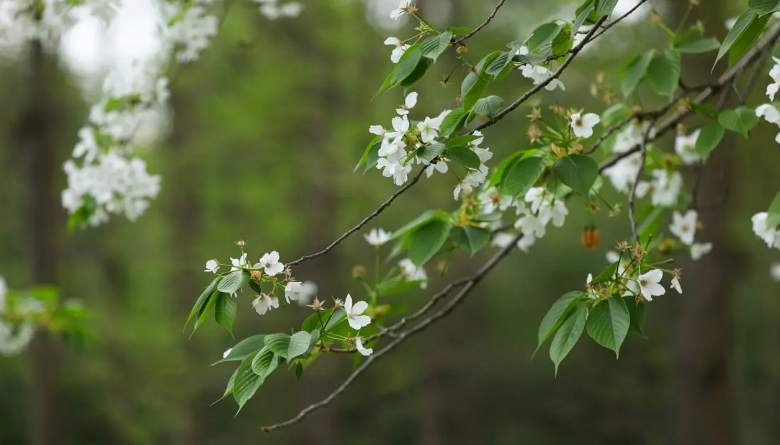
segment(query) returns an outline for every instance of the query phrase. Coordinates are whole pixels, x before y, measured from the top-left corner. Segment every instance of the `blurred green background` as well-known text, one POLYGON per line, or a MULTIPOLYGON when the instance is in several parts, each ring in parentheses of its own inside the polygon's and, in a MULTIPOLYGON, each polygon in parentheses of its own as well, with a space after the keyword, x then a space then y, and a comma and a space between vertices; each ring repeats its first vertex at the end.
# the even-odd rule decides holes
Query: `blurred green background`
MULTIPOLYGON (((269 22, 248 6, 235 1, 219 36, 197 64, 183 68, 173 84, 167 137, 143 154, 152 172, 163 175, 162 193, 138 223, 115 217, 107 226, 69 234, 58 198, 66 180, 60 166, 70 153, 90 105, 77 86, 77 80, 49 53, 44 72, 30 72, 26 51, 0 68, 0 272, 16 289, 37 283, 56 284, 65 297, 82 299, 95 313, 93 326, 100 339, 80 352, 42 335, 22 357, 0 357, 0 444, 70 445, 369 444, 531 443, 536 444, 780 444, 780 303, 777 284, 769 277, 769 263, 780 256, 751 235, 749 217, 766 207, 780 186, 780 156, 769 128, 758 128, 748 142, 730 134, 706 167, 700 200, 715 203, 727 189, 726 202, 703 213, 703 239, 716 243, 714 252, 695 264, 680 256, 685 294, 668 293, 649 304, 645 340, 631 334, 619 359, 584 336, 555 377, 545 348, 532 360, 538 323, 557 296, 583 285, 586 275, 606 265, 605 252, 629 234, 626 214, 610 219, 603 210, 595 219, 603 240, 596 252, 585 251, 579 243, 581 229, 589 222, 582 201, 572 200, 566 227, 552 230, 527 253, 514 252, 453 315, 381 360, 330 407, 279 433, 263 434, 261 426, 284 420, 330 393, 349 374, 354 362, 345 356, 324 356, 308 369, 299 383, 290 372, 276 372, 237 417, 231 399, 209 406, 220 397, 233 366, 210 366, 234 341, 212 322, 188 341, 181 328, 194 300, 211 278, 202 272, 205 260, 238 255, 234 240, 246 239, 251 259, 277 249, 285 262, 324 247, 388 197, 397 188, 376 170, 363 175, 351 172, 370 138, 369 124, 388 124, 403 96, 396 90, 371 99, 391 67, 384 37, 411 35, 410 27, 386 31, 372 17, 372 1, 311 1, 299 19, 269 22), (31 116, 35 99, 44 101, 44 116, 31 116)), ((606 106, 588 93, 595 74, 603 70, 614 83, 618 68, 644 49, 665 46, 664 34, 644 19, 612 30, 581 56, 563 76, 567 91, 542 94, 535 105, 564 105, 599 112, 606 106)), ((493 23, 468 43, 470 62, 527 34, 543 19, 572 18, 576 2, 510 0, 493 23)), ((318 283, 320 298, 363 295, 361 286, 350 278, 353 265, 372 265, 372 249, 357 235, 329 254, 295 269, 296 277, 318 283)), ((369 226, 394 230, 427 208, 453 209, 451 175, 436 175, 413 188, 369 226)), ((421 97, 412 115, 419 117, 456 107, 460 68, 445 89, 438 83, 456 63, 445 54, 416 88, 421 97)), ((434 25, 477 26, 494 6, 493 0, 419 0, 421 11, 434 25)), ((252 295, 240 295, 236 337, 289 330, 310 313, 297 305, 259 317, 251 308, 252 295)), ((487 131, 484 145, 496 152, 492 167, 509 153, 529 146, 526 133, 530 103, 487 131)), ((745 1, 703 0, 692 16, 703 21, 707 35, 725 36, 724 20, 742 12, 745 1)), ((694 86, 711 79, 712 54, 684 57, 683 81, 694 86)), ((429 291, 472 270, 490 254, 486 250, 472 259, 461 253, 445 278, 433 278, 429 291)), ((488 90, 511 101, 530 85, 516 72, 488 90)), ((682 0, 650 1, 674 26, 688 3, 682 0)), ((418 307, 431 293, 416 291, 388 298, 389 304, 418 307)), ((763 75, 749 104, 763 103, 768 76, 763 75)), ((673 150, 673 135, 656 144, 662 150, 673 150)), ((649 91, 641 92, 645 107, 658 102, 649 91)))

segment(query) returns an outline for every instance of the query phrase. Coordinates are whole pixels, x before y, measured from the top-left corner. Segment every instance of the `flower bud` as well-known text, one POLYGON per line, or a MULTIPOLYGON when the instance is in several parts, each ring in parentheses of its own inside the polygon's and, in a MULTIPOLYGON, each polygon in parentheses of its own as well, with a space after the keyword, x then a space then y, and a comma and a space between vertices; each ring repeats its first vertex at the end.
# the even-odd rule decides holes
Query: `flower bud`
POLYGON ((366 272, 366 271, 365 267, 360 265, 355 265, 352 270, 352 274, 354 279, 359 279, 365 276, 366 272))
POLYGON ((238 247, 243 249, 245 247, 246 243, 244 240, 238 240, 240 241, 236 241, 235 243, 238 247))
POLYGON ((586 250, 591 251, 595 250, 598 245, 600 241, 600 232, 594 225, 590 225, 585 227, 582 232, 581 237, 581 243, 586 250))

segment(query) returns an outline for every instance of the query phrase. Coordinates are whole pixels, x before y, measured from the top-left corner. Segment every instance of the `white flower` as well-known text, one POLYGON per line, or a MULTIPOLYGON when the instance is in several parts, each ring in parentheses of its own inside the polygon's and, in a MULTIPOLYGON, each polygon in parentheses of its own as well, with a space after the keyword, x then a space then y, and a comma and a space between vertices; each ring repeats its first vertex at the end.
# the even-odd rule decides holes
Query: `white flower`
POLYGON ((376 135, 383 136, 386 134, 386 130, 380 125, 373 125, 369 126, 369 132, 376 135))
MULTIPOLYGON (((388 177, 393 177, 395 184, 400 186, 406 182, 408 178, 408 174, 412 169, 411 163, 404 165, 401 161, 406 155, 406 151, 403 149, 397 149, 396 151, 388 155, 384 158, 380 158, 377 163, 376 167, 383 170, 383 176, 388 177)), ((380 149, 381 154, 382 149, 380 149)))
POLYGON ((535 235, 528 235, 524 234, 516 243, 518 248, 523 252, 527 253, 530 247, 535 243, 536 239, 535 235))
POLYGON ((373 352, 373 348, 364 348, 360 337, 356 337, 355 341, 356 347, 356 348, 361 355, 366 356, 370 356, 373 352))
POLYGON ((231 353, 232 349, 232 348, 227 349, 229 350, 224 351, 223 356, 223 358, 225 358, 231 353))
POLYGON ((693 261, 697 261, 712 250, 714 244, 710 243, 694 243, 691 247, 690 252, 691 250, 691 257, 693 261))
POLYGON ((366 315, 362 315, 368 307, 368 304, 364 301, 356 302, 353 307, 351 296, 348 294, 344 303, 344 307, 348 320, 349 325, 355 330, 359 330, 363 327, 371 323, 370 317, 366 315))
POLYGON ((416 92, 410 92, 405 98, 404 104, 399 108, 395 110, 399 115, 404 116, 408 114, 410 109, 416 105, 417 101, 418 93, 416 92))
POLYGON ((502 233, 495 234, 492 238, 491 242, 491 246, 502 248, 507 247, 514 240, 515 236, 509 233, 501 232, 502 233))
POLYGON ((267 253, 262 256, 259 261, 259 264, 254 266, 257 268, 263 268, 266 274, 270 276, 274 276, 280 274, 284 269, 284 264, 279 262, 279 253, 276 251, 272 251, 271 253, 267 253))
POLYGON ((663 207, 671 207, 676 204, 683 185, 682 175, 678 172, 671 173, 662 169, 656 169, 651 172, 654 177, 653 186, 653 192, 651 198, 653 205, 663 207))
MULTIPOLYGON (((247 267, 247 263, 246 259, 247 255, 246 253, 243 253, 239 259, 231 258, 231 262, 233 266, 231 269, 233 271, 238 270, 242 268, 247 267)), ((208 262, 207 265, 208 267, 208 262)))
POLYGON ((385 45, 394 45, 395 47, 391 54, 391 59, 392 63, 397 64, 400 59, 404 53, 409 47, 409 45, 404 45, 401 40, 395 37, 388 37, 384 42, 385 45))
POLYGON ((259 315, 263 315, 272 308, 279 308, 279 302, 278 298, 274 296, 270 296, 266 294, 261 294, 253 301, 252 305, 253 307, 259 315))
POLYGON ((695 234, 698 215, 695 210, 689 210, 683 215, 676 211, 673 212, 673 221, 669 228, 670 232, 679 238, 682 243, 689 246, 693 244, 695 234))
POLYGON ((638 172, 640 168, 641 157, 640 153, 636 153, 620 160, 613 166, 605 171, 604 173, 610 180, 614 188, 618 191, 625 193, 629 193, 631 184, 635 181, 638 172))
POLYGON ((605 256, 608 263, 615 263, 613 262, 619 261, 620 257, 619 253, 615 251, 608 251, 605 256))
POLYGON ((700 133, 700 129, 698 129, 689 135, 677 135, 675 142, 675 151, 679 156, 683 164, 688 165, 694 164, 699 162, 700 158, 695 150, 695 146, 700 133))
POLYGON ((294 301, 298 300, 302 295, 304 291, 302 282, 292 281, 287 283, 285 290, 285 296, 287 304, 289 304, 291 300, 294 301))
POLYGON ((600 122, 600 117, 594 113, 589 113, 583 116, 579 113, 571 114, 571 120, 570 124, 573 131, 576 136, 582 138, 588 138, 592 136, 593 132, 593 127, 600 122))
POLYGON ((772 228, 767 227, 768 217, 768 212, 761 212, 756 214, 752 217, 753 229, 754 233, 758 236, 770 247, 777 247, 778 238, 776 228, 772 227, 772 228))
POLYGON ((545 234, 545 223, 539 218, 530 213, 528 213, 517 221, 514 226, 518 229, 521 230, 524 236, 533 236, 537 238, 542 238, 545 234))
POLYGON ((216 274, 218 271, 219 267, 219 263, 215 260, 211 260, 207 261, 206 266, 205 272, 212 272, 216 274))
POLYGON ((679 278, 674 277, 671 281, 671 287, 676 290, 677 290, 679 294, 682 294, 682 291, 680 283, 678 279, 679 278))
POLYGON ((420 131, 420 134, 422 142, 427 144, 433 141, 438 135, 439 126, 435 119, 431 119, 430 117, 426 117, 425 120, 418 123, 417 127, 420 131))
POLYGON ((371 245, 376 246, 380 246, 385 244, 391 237, 391 233, 387 232, 380 228, 372 228, 368 234, 364 234, 365 240, 371 245))
POLYGON ((317 284, 311 281, 306 281, 302 283, 302 288, 297 300, 297 302, 300 306, 304 306, 308 304, 314 298, 318 291, 318 287, 317 284))
POLYGON ((557 88, 561 89, 561 90, 565 91, 565 85, 559 79, 555 78, 550 81, 545 87, 545 89, 549 91, 553 91, 557 88))
POLYGON ((403 137, 410 127, 410 124, 406 115, 399 117, 394 117, 391 121, 394 131, 385 133, 382 145, 378 152, 379 156, 388 156, 396 153, 397 151, 402 150, 405 145, 403 141, 403 137))
POLYGON ((407 13, 407 10, 410 6, 412 0, 400 0, 398 8, 390 12, 390 18, 395 20, 407 13))
POLYGON ((767 122, 780 125, 780 112, 774 105, 770 104, 762 104, 755 109, 755 114, 759 117, 763 117, 767 122))
POLYGON ((770 275, 774 281, 776 281, 780 282, 780 263, 775 263, 771 265, 770 271, 770 275))
POLYGON ((665 294, 665 290, 660 282, 663 277, 662 270, 655 269, 643 275, 639 275, 637 280, 642 294, 647 301, 652 301, 652 297, 665 294))
POLYGON ((435 170, 443 174, 448 172, 448 166, 445 160, 443 158, 438 160, 435 164, 430 165, 425 169, 426 177, 430 178, 433 174, 435 170))
POLYGON ((425 268, 415 266, 413 262, 409 258, 405 258, 400 260, 398 264, 402 270, 401 272, 404 278, 408 281, 423 281, 420 285, 420 289, 425 289, 427 285, 428 276, 424 269, 425 268))

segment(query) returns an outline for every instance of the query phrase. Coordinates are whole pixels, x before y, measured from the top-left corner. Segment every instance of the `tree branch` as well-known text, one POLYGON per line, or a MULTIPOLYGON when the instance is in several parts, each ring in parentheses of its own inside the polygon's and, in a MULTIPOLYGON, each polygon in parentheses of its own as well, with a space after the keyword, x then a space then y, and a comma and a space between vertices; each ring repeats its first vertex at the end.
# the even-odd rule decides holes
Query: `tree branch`
MULTIPOLYGON (((409 337, 424 330, 437 321, 445 317, 454 310, 456 306, 463 302, 477 284, 489 274, 495 267, 502 260, 514 249, 516 242, 522 238, 522 232, 515 237, 511 243, 499 251, 472 276, 464 282, 464 286, 458 294, 443 308, 438 312, 407 331, 402 333, 385 347, 373 354, 364 362, 332 393, 324 399, 305 408, 294 417, 286 421, 262 428, 264 432, 269 432, 292 425, 304 419, 307 415, 328 405, 341 394, 362 374, 374 363, 409 337)), ((428 306, 433 304, 429 302, 428 306)))
POLYGON ((490 23, 496 15, 498 11, 504 4, 506 0, 500 0, 485 21, 480 25, 468 33, 461 37, 452 41, 453 46, 454 46, 472 37, 490 23))

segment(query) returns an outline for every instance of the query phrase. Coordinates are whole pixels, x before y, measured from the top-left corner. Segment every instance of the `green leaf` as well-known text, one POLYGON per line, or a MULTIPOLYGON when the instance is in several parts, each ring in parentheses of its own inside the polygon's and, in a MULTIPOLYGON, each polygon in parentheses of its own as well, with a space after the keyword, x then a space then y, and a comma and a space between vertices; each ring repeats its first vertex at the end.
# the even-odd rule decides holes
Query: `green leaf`
POLYGON ((233 394, 235 399, 239 406, 239 413, 245 404, 256 392, 262 383, 262 378, 252 370, 252 364, 257 353, 253 353, 244 359, 238 369, 233 387, 233 394))
POLYGON ((435 61, 449 46, 453 36, 453 32, 447 31, 439 35, 433 36, 423 41, 421 44, 422 55, 435 61))
POLYGON ((266 347, 275 353, 283 358, 287 359, 288 350, 290 345, 290 336, 286 334, 282 333, 276 333, 274 334, 266 335, 264 340, 266 347))
POLYGON ((489 75, 497 77, 501 74, 508 65, 512 63, 512 59, 514 55, 513 52, 502 52, 485 68, 484 72, 489 75))
POLYGON ((604 301, 599 302, 591 311, 588 317, 587 324, 588 333, 596 342, 605 347, 614 351, 618 358, 620 348, 628 332, 630 324, 630 315, 627 307, 622 297, 615 296, 604 301))
POLYGON ((236 270, 228 274, 221 280, 217 286, 217 290, 229 294, 234 294, 245 285, 249 283, 251 277, 248 271, 242 270, 236 270))
POLYGON ((588 314, 584 303, 580 301, 568 314, 553 338, 550 349, 550 357, 555 365, 555 374, 557 375, 559 365, 571 350, 579 339, 585 326, 588 314))
POLYGON ((708 118, 717 120, 720 113, 716 108, 703 104, 692 102, 690 105, 692 110, 697 113, 704 116, 708 117, 708 118))
POLYGON ((766 28, 768 22, 771 17, 771 13, 761 16, 756 15, 749 24, 732 45, 729 57, 729 66, 733 66, 755 43, 766 28))
POLYGON ((210 313, 214 310, 219 295, 219 291, 214 291, 210 297, 206 301, 200 310, 198 318, 193 329, 193 334, 205 321, 210 313))
POLYGON ((397 276, 389 280, 382 282, 377 285, 377 295, 380 297, 388 296, 404 292, 408 290, 419 288, 427 280, 406 280, 401 276, 397 276))
POLYGON ((449 148, 444 152, 444 156, 449 159, 458 163, 466 168, 474 170, 479 169, 481 162, 477 154, 468 147, 461 146, 459 147, 455 147, 449 148))
POLYGON ((628 97, 634 91, 645 75, 649 65, 654 55, 654 50, 649 50, 649 51, 635 58, 628 67, 621 82, 621 89, 625 97, 628 97))
POLYGON ((261 381, 264 381, 267 376, 278 366, 278 356, 272 351, 266 347, 265 347, 254 356, 251 365, 252 371, 260 377, 261 381))
POLYGON ((295 367, 295 372, 296 380, 300 381, 301 377, 302 379, 303 370, 303 366, 301 363, 297 363, 295 367))
POLYGON ((571 49, 573 45, 572 32, 571 34, 572 26, 566 22, 563 26, 560 32, 556 36, 553 40, 551 46, 551 54, 562 54, 571 49))
POLYGON ((393 87, 399 84, 414 72, 422 57, 422 52, 419 44, 415 44, 406 50, 396 65, 396 67, 392 74, 390 81, 390 86, 393 87))
POLYGON ((466 145, 474 141, 483 137, 484 136, 472 135, 465 135, 450 139, 444 144, 448 148, 458 147, 466 145))
POLYGON ((553 166, 553 173, 561 182, 587 198, 592 187, 598 175, 598 164, 591 158, 587 156, 579 154, 572 154, 556 161, 553 166))
POLYGON ((708 52, 713 51, 718 49, 721 45, 719 41, 713 38, 706 39, 701 39, 693 42, 685 43, 675 48, 679 53, 692 54, 696 54, 708 52))
POLYGON ((696 141, 695 148, 696 153, 705 161, 708 159, 709 155, 717 146, 721 141, 725 133, 725 129, 717 122, 713 121, 703 127, 700 131, 700 133, 696 141))
POLYGON ((601 118, 601 123, 604 125, 610 126, 615 124, 619 121, 629 116, 631 111, 626 104, 619 103, 611 106, 602 113, 601 118))
POLYGON ((231 376, 228 381, 227 385, 222 397, 214 402, 213 401, 212 405, 224 399, 228 396, 232 394, 236 377, 238 373, 238 369, 236 369, 231 375, 231 376))
POLYGON ((780 222, 780 191, 775 197, 768 210, 768 216, 766 226, 768 228, 775 228, 780 222))
POLYGON ((562 26, 555 22, 549 22, 541 25, 534 30, 530 38, 526 42, 529 52, 534 52, 550 44, 556 36, 560 33, 562 26))
POLYGON ((461 95, 463 99, 463 109, 467 111, 471 110, 471 109, 487 86, 489 81, 475 73, 470 72, 465 78, 461 86, 461 95))
POLYGON ((412 234, 411 243, 409 250, 409 257, 415 266, 421 267, 436 254, 446 241, 450 228, 450 222, 436 219, 427 223, 418 229, 412 234))
POLYGON ((223 327, 233 336, 233 325, 237 311, 236 299, 230 294, 221 293, 218 297, 215 309, 215 319, 218 324, 223 327))
POLYGON ((746 139, 748 138, 750 130, 758 124, 760 120, 755 114, 754 110, 750 108, 742 106, 732 110, 726 110, 720 113, 718 121, 723 127, 729 130, 743 134, 746 139))
POLYGON ((311 333, 304 331, 299 331, 292 335, 289 340, 289 344, 287 353, 285 357, 288 361, 293 359, 305 353, 309 348, 311 340, 311 333))
POLYGON ((264 339, 265 335, 254 335, 241 341, 231 348, 230 352, 221 360, 220 360, 214 364, 231 361, 237 361, 242 360, 248 356, 260 350, 265 346, 264 339))
POLYGON ((519 160, 506 170, 506 176, 503 180, 501 186, 501 193, 516 198, 523 196, 534 185, 541 175, 547 164, 547 156, 533 156, 528 158, 519 160))
POLYGON ((572 25, 572 36, 576 35, 582 25, 585 21, 589 14, 593 9, 595 5, 595 0, 588 0, 576 10, 576 15, 577 13, 575 20, 572 25))
POLYGON ((630 314, 630 330, 633 331, 645 339, 646 337, 643 331, 643 326, 645 318, 645 303, 636 303, 633 296, 622 297, 630 314))
POLYGON ((780 10, 780 0, 748 0, 748 6, 755 11, 761 13, 769 13, 774 12, 780 10))
POLYGON ((428 58, 423 57, 419 62, 412 73, 408 75, 405 79, 401 81, 398 85, 406 89, 408 89, 421 79, 427 71, 433 64, 433 60, 428 58))
POLYGON ((451 234, 454 245, 472 254, 472 255, 482 248, 487 245, 491 237, 490 231, 484 229, 471 226, 462 227, 456 226, 451 228, 451 234))
POLYGON ((596 0, 596 6, 595 11, 598 16, 607 16, 611 15, 619 0, 596 0))
POLYGON ((655 207, 651 204, 648 203, 647 211, 646 215, 638 216, 640 222, 637 230, 641 243, 645 243, 648 242, 649 238, 657 232, 661 222, 665 213, 665 208, 661 207, 655 207))
POLYGON ((571 310, 581 301, 584 294, 583 292, 576 291, 565 294, 555 301, 542 320, 541 324, 538 331, 538 343, 537 350, 548 338, 554 334, 564 321, 571 310))
POLYGON ((379 157, 378 155, 378 151, 381 146, 382 139, 382 135, 376 135, 366 147, 362 156, 358 163, 354 168, 353 173, 357 171, 359 167, 365 163, 366 165, 366 171, 377 163, 379 157), (370 157, 372 157, 373 164, 368 163, 370 157), (376 156, 370 156, 373 151, 376 156))
POLYGON ((450 216, 447 212, 432 209, 424 212, 416 218, 393 233, 391 240, 407 234, 413 231, 424 224, 425 224, 434 219, 446 219, 450 216))
POLYGON ((679 83, 681 70, 679 53, 673 50, 669 50, 661 53, 656 53, 647 68, 647 77, 653 90, 659 95, 668 97, 672 96, 677 89, 679 83))
POLYGON ((446 115, 440 127, 440 135, 446 137, 458 131, 463 118, 467 115, 463 108, 459 108, 452 111, 446 115))
POLYGON ((300 330, 304 331, 311 332, 317 329, 322 328, 320 320, 324 322, 329 319, 334 310, 333 308, 319 312, 319 316, 316 312, 305 319, 300 330))
POLYGON ((722 43, 714 64, 713 63, 713 68, 717 63, 731 48, 735 42, 756 16, 755 12, 748 10, 740 15, 733 26, 729 31, 722 43))
POLYGON ((600 272, 596 277, 592 279, 591 284, 599 284, 605 282, 610 281, 614 279, 619 266, 619 261, 615 261, 615 262, 609 265, 600 272))
POLYGON ((484 116, 491 118, 497 114, 501 109, 504 103, 503 99, 498 96, 492 95, 485 98, 478 99, 474 105, 473 110, 476 114, 484 116))
POLYGON ((425 165, 430 164, 432 160, 438 156, 444 151, 446 147, 444 144, 438 142, 434 142, 429 145, 421 147, 418 151, 416 155, 425 165))
POLYGON ((204 304, 209 296, 213 293, 222 277, 218 275, 203 291, 196 301, 188 317, 185 327, 186 329, 186 324, 190 321, 195 314, 201 312, 203 308, 204 304))

